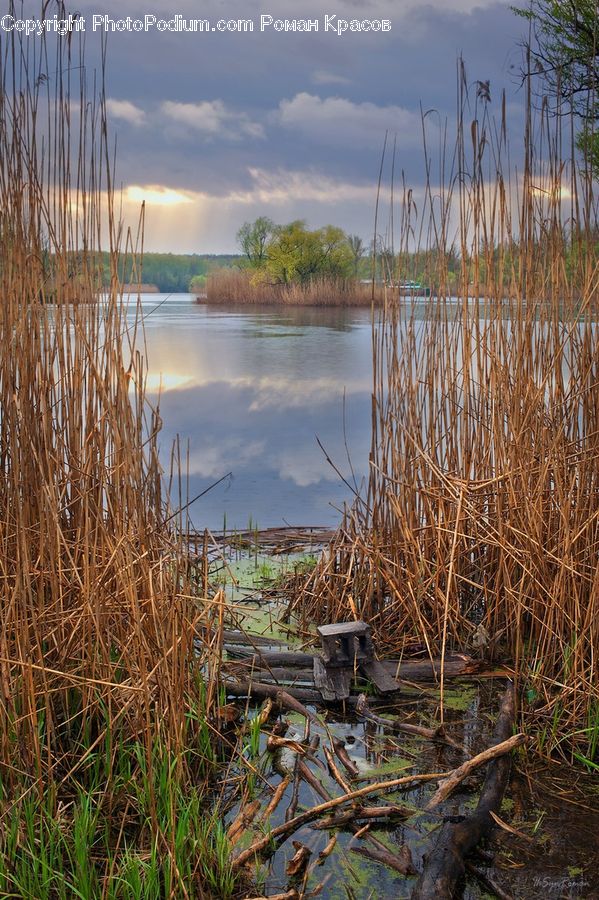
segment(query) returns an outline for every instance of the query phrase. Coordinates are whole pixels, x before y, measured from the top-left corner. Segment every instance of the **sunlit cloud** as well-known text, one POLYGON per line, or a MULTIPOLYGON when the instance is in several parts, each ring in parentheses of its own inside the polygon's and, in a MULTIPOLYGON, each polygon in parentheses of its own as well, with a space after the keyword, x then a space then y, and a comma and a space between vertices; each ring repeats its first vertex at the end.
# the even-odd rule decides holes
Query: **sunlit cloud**
POLYGON ((150 205, 169 206, 183 204, 189 204, 193 202, 194 196, 188 192, 185 193, 157 185, 151 186, 146 186, 132 185, 127 188, 125 197, 129 202, 141 204, 143 202, 150 205))
POLYGON ((346 147, 350 141, 352 146, 381 147, 387 131, 398 134, 401 145, 420 145, 422 128, 419 114, 398 106, 379 106, 371 102, 357 103, 345 98, 335 96, 323 98, 302 91, 290 100, 281 100, 279 107, 279 121, 283 126, 298 131, 316 141, 346 147))
POLYGON ((299 200, 307 200, 319 203, 327 203, 351 200, 369 202, 375 195, 376 187, 374 183, 361 184, 337 179, 312 171, 292 171, 284 169, 268 170, 253 167, 248 170, 253 183, 247 192, 234 192, 228 197, 243 203, 255 203, 278 204, 299 200))
POLYGON ((376 198, 376 183, 372 182, 355 183, 349 180, 339 179, 314 171, 249 168, 249 185, 245 190, 233 189, 220 194, 178 189, 164 185, 131 185, 123 191, 123 224, 136 227, 142 201, 146 203, 144 227, 146 251, 198 252, 200 246, 204 252, 236 252, 231 239, 242 223, 263 215, 270 215, 280 223, 295 218, 306 218, 313 227, 331 223, 344 222, 348 230, 367 235, 371 227, 371 216, 376 198))
POLYGON ((262 125, 251 120, 245 112, 238 112, 227 107, 221 99, 210 101, 204 101, 197 103, 189 103, 166 101, 161 104, 161 110, 166 117, 176 123, 201 134, 206 138, 214 138, 218 137, 230 140, 238 141, 248 138, 262 139, 265 135, 262 125))
POLYGON ((145 124, 146 116, 144 110, 127 100, 119 100, 109 97, 106 101, 106 107, 108 115, 114 119, 123 120, 135 126, 139 126, 145 124))

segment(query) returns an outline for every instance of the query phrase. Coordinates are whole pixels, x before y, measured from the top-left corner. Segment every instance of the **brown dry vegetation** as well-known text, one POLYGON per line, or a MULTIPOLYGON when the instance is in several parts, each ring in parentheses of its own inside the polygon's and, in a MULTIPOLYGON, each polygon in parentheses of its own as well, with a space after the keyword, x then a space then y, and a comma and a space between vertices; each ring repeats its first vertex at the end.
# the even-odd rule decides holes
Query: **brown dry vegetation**
MULTIPOLYGON (((239 305, 255 304, 271 304, 317 306, 369 306, 373 299, 373 288, 371 284, 363 284, 356 280, 315 279, 307 284, 270 284, 252 277, 255 273, 245 270, 220 270, 209 275, 207 281, 207 302, 239 305)), ((382 301, 383 289, 377 286, 374 291, 374 298, 377 303, 382 301)))
MULTIPOLYGON (((465 92, 455 158, 461 176, 429 190, 431 255, 437 261, 447 258, 450 230, 456 227, 461 258, 477 260, 472 286, 470 272, 464 271, 453 303, 442 264, 430 276, 440 286, 439 297, 426 308, 389 296, 375 328, 373 434, 368 491, 352 508, 331 547, 307 582, 297 607, 308 620, 325 621, 361 618, 371 622, 380 648, 404 652, 417 645, 432 654, 476 646, 491 658, 511 660, 526 698, 523 715, 543 746, 568 748, 580 759, 595 760, 599 738, 599 389, 599 332, 596 315, 599 292, 599 269, 592 248, 596 212, 589 173, 561 160, 555 121, 530 117, 522 177, 517 178, 504 167, 508 147, 504 123, 491 123, 485 103, 478 102, 472 127, 466 123, 465 92)), ((402 243, 406 249, 415 224, 408 196, 402 210, 402 243)))
POLYGON ((131 324, 117 276, 119 253, 135 251, 131 234, 122 234, 114 211, 103 91, 87 95, 82 52, 72 38, 41 39, 43 52, 33 53, 34 42, 12 36, 1 41, 0 98, 0 655, 0 894, 41 898, 76 896, 208 896, 212 877, 217 896, 228 896, 232 882, 215 861, 218 825, 201 812, 204 785, 214 760, 210 721, 218 705, 215 678, 204 691, 204 676, 211 673, 212 612, 219 604, 196 600, 200 587, 180 538, 182 516, 173 514, 163 496, 157 446, 160 417, 146 399, 142 321, 131 324), (109 290, 101 293, 100 234, 107 234, 112 274, 109 290), (178 821, 193 812, 193 822, 181 832, 178 821), (193 648, 199 632, 206 642, 193 648))

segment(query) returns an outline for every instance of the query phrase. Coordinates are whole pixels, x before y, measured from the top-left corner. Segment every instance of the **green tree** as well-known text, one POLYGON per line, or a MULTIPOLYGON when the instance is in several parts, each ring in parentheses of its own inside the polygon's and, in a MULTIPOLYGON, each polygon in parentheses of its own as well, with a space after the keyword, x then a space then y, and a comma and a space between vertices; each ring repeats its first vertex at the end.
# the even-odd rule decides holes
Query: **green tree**
POLYGON ((347 238, 348 244, 352 253, 354 269, 354 276, 357 277, 359 264, 361 259, 364 254, 365 250, 364 244, 362 238, 357 235, 349 235, 347 238))
POLYGON ((576 143, 594 169, 595 175, 599 175, 599 136, 596 131, 599 120, 599 18, 597 0, 532 0, 526 8, 512 7, 515 13, 530 21, 534 32, 535 42, 529 49, 529 65, 526 73, 527 77, 541 76, 548 93, 558 101, 566 100, 583 120, 583 126, 576 143))
POLYGON ((273 283, 286 284, 296 283, 305 284, 316 278, 329 277, 342 279, 350 276, 352 267, 352 254, 345 234, 342 229, 330 225, 314 230, 309 230, 303 220, 297 220, 287 225, 277 227, 268 247, 265 268, 266 275, 273 283))
POLYGON ((252 268, 262 268, 266 261, 268 244, 273 235, 276 227, 268 217, 259 217, 253 223, 247 222, 243 224, 237 233, 237 240, 244 257, 252 268))

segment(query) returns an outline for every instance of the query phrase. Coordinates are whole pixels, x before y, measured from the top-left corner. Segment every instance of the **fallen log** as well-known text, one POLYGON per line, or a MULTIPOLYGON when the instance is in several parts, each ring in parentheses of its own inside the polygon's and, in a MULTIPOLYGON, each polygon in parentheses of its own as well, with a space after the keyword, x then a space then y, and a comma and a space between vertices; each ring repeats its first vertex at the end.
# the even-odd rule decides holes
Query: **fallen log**
POLYGON ((399 817, 402 818, 408 818, 414 814, 414 809, 409 807, 404 807, 397 805, 388 805, 390 806, 372 807, 358 807, 333 816, 326 817, 322 821, 314 823, 311 827, 317 830, 326 830, 332 828, 342 828, 360 821, 382 820, 399 817))
POLYGON ((296 652, 272 651, 256 652, 254 648, 240 645, 230 644, 225 644, 224 648, 230 656, 245 661, 249 666, 270 668, 271 666, 298 667, 303 667, 310 670, 312 669, 314 656, 311 654, 296 652))
POLYGON ((285 646, 285 642, 280 639, 258 635, 239 630, 227 630, 225 629, 222 634, 223 644, 245 645, 253 648, 262 646, 266 647, 279 646, 285 646))
POLYGON ((238 677, 256 677, 265 684, 271 680, 275 683, 285 682, 294 685, 301 682, 301 686, 310 689, 319 689, 315 683, 313 670, 297 668, 275 666, 261 669, 254 666, 244 659, 230 663, 225 663, 223 667, 223 673, 234 675, 238 677))
MULTIPOLYGON (((466 870, 465 858, 476 846, 484 835, 490 832, 494 824, 491 814, 499 809, 508 782, 510 767, 510 755, 503 755, 492 760, 489 764, 477 807, 473 814, 459 822, 448 822, 440 830, 435 845, 424 857, 424 867, 411 895, 412 900, 451 900, 454 896, 457 883, 466 870)), ((510 683, 503 697, 493 739, 497 745, 507 740, 512 730, 515 716, 515 697, 513 687, 510 683)), ((452 772, 445 781, 451 780, 452 772)))
MULTIPOLYGON (((244 642, 240 639, 243 633, 239 632, 237 641, 228 641, 225 637, 225 648, 231 656, 245 661, 255 669, 268 668, 272 666, 313 668, 315 654, 276 650, 261 649, 262 646, 268 645, 269 641, 265 637, 258 638, 249 634, 244 642), (251 646, 252 640, 256 646, 251 646)), ((441 659, 422 659, 420 660, 381 660, 380 664, 388 675, 405 681, 418 682, 436 681, 441 671, 441 659)), ((482 667, 482 662, 466 655, 455 654, 445 657, 445 679, 479 673, 482 667)), ((282 642, 273 640, 272 645, 282 642)))
POLYGON ((498 744, 492 746, 468 760, 461 766, 453 771, 448 777, 440 783, 437 790, 425 808, 428 812, 442 802, 471 774, 473 770, 503 755, 510 753, 514 749, 525 742, 525 734, 517 734, 498 744))
POLYGON ((275 684, 267 684, 253 681, 226 681, 224 686, 228 696, 247 698, 251 696, 259 698, 270 698, 283 707, 298 712, 305 716, 307 711, 313 722, 318 720, 302 706, 290 701, 304 701, 314 703, 322 703, 321 695, 317 691, 304 688, 289 688, 284 690, 275 684))

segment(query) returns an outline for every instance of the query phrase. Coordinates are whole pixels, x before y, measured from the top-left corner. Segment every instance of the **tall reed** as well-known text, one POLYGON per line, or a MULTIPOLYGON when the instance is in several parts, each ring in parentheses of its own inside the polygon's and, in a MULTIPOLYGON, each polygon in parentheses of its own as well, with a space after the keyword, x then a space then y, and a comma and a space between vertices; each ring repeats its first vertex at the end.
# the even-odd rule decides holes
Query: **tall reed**
MULTIPOLYGON (((137 237, 124 230, 116 215, 102 74, 87 78, 82 46, 75 34, 27 39, 14 34, 0 36, 0 703, 0 890, 11 896, 154 896, 206 896, 201 866, 216 874, 215 847, 200 832, 203 783, 215 758, 209 718, 217 713, 218 691, 204 691, 202 673, 217 665, 207 648, 218 643, 210 601, 198 599, 194 573, 177 528, 183 515, 174 515, 163 496, 157 446, 160 416, 146 399, 142 320, 138 312, 128 310, 118 278, 119 255, 141 251, 143 220, 137 237), (101 243, 109 249, 112 273, 109 288, 102 292, 101 243), (180 834, 178 819, 196 809, 194 823, 180 834), (137 878, 142 886, 136 894, 124 892, 137 878), (89 94, 87 86, 98 78, 99 88, 89 94)), ((63 4, 55 4, 59 17, 67 16, 63 4)))
POLYGON ((597 301, 599 294, 597 210, 589 175, 571 158, 564 161, 560 123, 528 108, 523 166, 518 173, 509 166, 505 104, 498 122, 491 118, 488 101, 478 96, 470 106, 463 67, 453 171, 447 163, 447 180, 434 185, 429 171, 424 228, 416 219, 410 193, 405 189, 399 240, 404 258, 420 228, 429 253, 430 282, 439 285, 438 295, 425 305, 390 294, 374 327, 374 379, 370 473, 367 493, 355 503, 334 542, 303 590, 304 614, 321 621, 360 617, 372 622, 380 647, 401 652, 417 646, 442 656, 449 648, 478 649, 491 658, 509 660, 527 691, 524 711, 547 746, 569 745, 572 753, 592 762, 599 739, 599 584, 597 568, 599 545, 599 422, 597 301), (460 282, 450 295, 446 260, 458 250, 461 262, 460 282))

